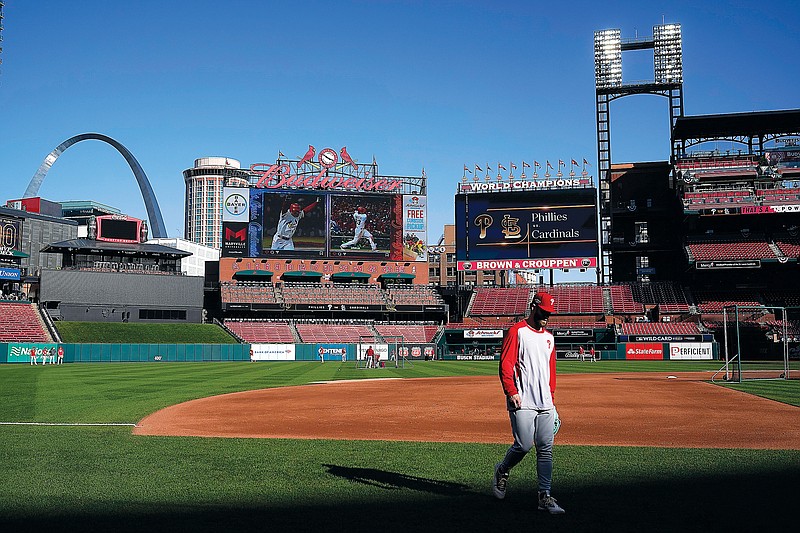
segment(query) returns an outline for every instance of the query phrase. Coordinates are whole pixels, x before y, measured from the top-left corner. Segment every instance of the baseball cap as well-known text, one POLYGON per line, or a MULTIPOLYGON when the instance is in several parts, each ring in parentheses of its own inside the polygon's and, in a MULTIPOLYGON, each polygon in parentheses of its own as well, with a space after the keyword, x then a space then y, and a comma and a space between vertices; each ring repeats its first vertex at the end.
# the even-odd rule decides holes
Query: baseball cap
POLYGON ((361 206, 357 208, 357 211, 362 214, 366 212, 366 208, 362 206, 361 206))
POLYGON ((292 203, 290 206, 290 210, 294 211, 295 210, 300 210, 301 208, 300 204, 296 203, 292 203))
POLYGON ((553 296, 546 292, 539 292, 534 296, 533 303, 541 309, 549 313, 553 313, 555 310, 554 306, 555 300, 553 296))

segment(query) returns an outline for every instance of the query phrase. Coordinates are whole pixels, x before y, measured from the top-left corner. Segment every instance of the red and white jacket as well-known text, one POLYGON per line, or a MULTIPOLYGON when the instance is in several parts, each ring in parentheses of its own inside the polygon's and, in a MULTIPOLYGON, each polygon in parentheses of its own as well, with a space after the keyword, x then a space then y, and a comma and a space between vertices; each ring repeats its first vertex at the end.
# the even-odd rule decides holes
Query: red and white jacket
POLYGON ((521 399, 521 409, 552 409, 554 405, 553 400, 556 384, 556 356, 554 336, 544 328, 536 330, 523 320, 510 328, 503 341, 499 372, 502 387, 506 395, 509 411, 514 409, 508 399, 515 394, 519 394, 521 399))

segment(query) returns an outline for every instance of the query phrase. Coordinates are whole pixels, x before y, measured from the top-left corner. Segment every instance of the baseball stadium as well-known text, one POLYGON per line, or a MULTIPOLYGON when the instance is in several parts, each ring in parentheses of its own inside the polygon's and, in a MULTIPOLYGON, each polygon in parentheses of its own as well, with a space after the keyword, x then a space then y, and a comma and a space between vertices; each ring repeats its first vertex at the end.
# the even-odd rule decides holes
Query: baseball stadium
POLYGON ((201 157, 185 173, 185 238, 168 238, 155 194, 135 157, 119 141, 98 133, 77 134, 48 154, 23 196, 0 206, 0 470, 3 474, 0 526, 5 531, 482 531, 519 526, 557 531, 774 531, 788 526, 800 479, 800 262, 800 109, 684 116, 679 24, 654 26, 653 37, 627 42, 616 29, 595 32, 597 136, 596 177, 577 161, 522 164, 519 175, 464 165, 451 200, 428 197, 427 177, 384 174, 376 162, 359 164, 344 147, 301 147, 302 156, 246 164, 229 157, 201 157), (492 497, 493 470, 513 440, 498 371, 504 339, 515 323, 528 318, 539 294, 552 295, 553 314, 546 324, 556 343, 558 429, 554 440, 553 493, 567 511, 560 517, 536 511, 536 459, 529 458, 512 471, 504 501, 492 497), (48 170, 68 147, 85 140, 103 141, 126 158, 142 192, 149 220, 137 219, 96 201, 56 202, 37 195, 48 170), (669 101, 670 161, 612 161, 611 101, 643 94, 663 96, 669 101), (657 57, 653 81, 624 85, 619 75, 622 51, 652 49, 657 57), (429 228, 428 207, 443 204, 453 209, 455 224, 429 228), (554 270, 595 272, 597 282, 554 284, 554 270), (720 152, 720 140, 740 147, 720 152))

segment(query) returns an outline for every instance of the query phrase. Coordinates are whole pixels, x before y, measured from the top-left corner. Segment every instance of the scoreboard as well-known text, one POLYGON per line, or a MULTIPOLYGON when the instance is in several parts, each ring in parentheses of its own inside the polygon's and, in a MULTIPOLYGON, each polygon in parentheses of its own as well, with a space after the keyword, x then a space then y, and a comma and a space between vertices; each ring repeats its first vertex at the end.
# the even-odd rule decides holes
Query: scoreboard
POLYGON ((593 268, 598 265, 596 188, 587 187, 567 189, 478 193, 461 193, 456 195, 455 206, 457 262, 459 270, 536 269, 593 268))

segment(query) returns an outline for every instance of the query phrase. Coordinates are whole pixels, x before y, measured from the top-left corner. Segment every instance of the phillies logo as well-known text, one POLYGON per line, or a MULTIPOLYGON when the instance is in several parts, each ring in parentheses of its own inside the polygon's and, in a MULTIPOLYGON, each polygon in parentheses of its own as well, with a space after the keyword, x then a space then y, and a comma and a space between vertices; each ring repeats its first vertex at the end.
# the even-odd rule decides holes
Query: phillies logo
POLYGON ((234 231, 229 228, 225 228, 225 241, 236 241, 245 242, 247 234, 247 229, 245 228, 238 231, 234 231))

